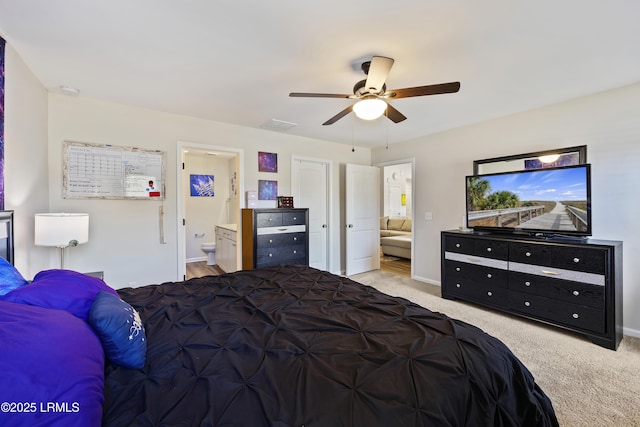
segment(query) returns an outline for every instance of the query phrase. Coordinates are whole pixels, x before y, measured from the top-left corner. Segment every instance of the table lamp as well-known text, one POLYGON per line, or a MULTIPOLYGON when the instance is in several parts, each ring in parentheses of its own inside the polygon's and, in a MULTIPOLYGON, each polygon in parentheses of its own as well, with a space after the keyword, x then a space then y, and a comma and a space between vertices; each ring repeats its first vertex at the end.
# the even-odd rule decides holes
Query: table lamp
POLYGON ((89 215, 85 213, 44 213, 35 215, 35 220, 34 245, 41 246, 57 247, 60 251, 60 268, 64 269, 64 254, 65 248, 88 242, 89 226, 89 215))

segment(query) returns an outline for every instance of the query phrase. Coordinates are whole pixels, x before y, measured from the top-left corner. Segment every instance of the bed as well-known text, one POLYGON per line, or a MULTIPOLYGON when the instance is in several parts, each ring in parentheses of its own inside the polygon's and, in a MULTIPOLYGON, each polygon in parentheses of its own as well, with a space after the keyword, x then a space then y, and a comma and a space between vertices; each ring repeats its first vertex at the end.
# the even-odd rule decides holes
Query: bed
MULTIPOLYGON (((0 313, 22 305, 21 321, 32 315, 42 325, 48 312, 55 312, 56 344, 63 340, 60 325, 75 319, 73 335, 83 339, 67 354, 56 355, 64 359, 80 356, 97 378, 93 382, 85 378, 89 375, 64 366, 66 389, 56 386, 57 394, 47 390, 48 384, 40 385, 39 401, 63 402, 56 412, 0 413, 1 425, 134 426, 558 426, 552 404, 526 368, 504 344, 475 327, 342 277, 304 266, 287 265, 168 283, 113 291, 98 279, 62 270, 45 271, 44 278, 57 283, 53 288, 75 283, 73 297, 54 304, 42 296, 37 307, 30 299, 11 297, 13 290, 0 298, 0 313), (94 317, 99 300, 121 301, 132 323, 126 323, 127 334, 135 330, 136 351, 121 360, 116 359, 129 347, 104 347, 111 344, 94 317), (89 293, 68 307, 57 307, 75 298, 79 288, 89 293)), ((13 360, 0 354, 0 363, 18 363, 25 353, 51 354, 51 350, 40 345, 34 350, 28 347, 37 337, 20 344, 18 338, 6 332, 11 316, 0 314, 1 343, 9 339, 18 346, 11 349, 13 360)), ((0 395, 0 401, 35 401, 34 393, 20 394, 0 395)), ((6 390, 22 380, 0 378, 0 390, 6 390)), ((36 276, 33 283, 19 289, 37 287, 43 278, 36 276)), ((57 363, 45 356, 47 367, 57 363)))

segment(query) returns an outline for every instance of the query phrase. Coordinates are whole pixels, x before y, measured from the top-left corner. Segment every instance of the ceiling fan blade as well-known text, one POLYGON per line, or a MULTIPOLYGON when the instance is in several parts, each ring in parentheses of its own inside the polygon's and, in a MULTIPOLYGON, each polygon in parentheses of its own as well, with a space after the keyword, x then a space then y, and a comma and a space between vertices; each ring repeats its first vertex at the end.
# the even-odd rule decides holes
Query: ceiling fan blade
POLYGON ((291 97, 306 97, 327 98, 348 98, 353 97, 353 95, 345 94, 337 94, 315 93, 297 93, 293 92, 288 95, 291 97))
POLYGON ((389 90, 385 93, 385 97, 396 99, 401 98, 420 96, 453 93, 457 92, 460 88, 460 82, 452 82, 450 83, 446 83, 400 89, 389 90))
POLYGON ((405 116, 396 109, 390 104, 387 101, 387 107, 385 115, 392 121, 395 123, 398 123, 407 119, 407 117, 405 116))
POLYGON ((322 124, 325 125, 330 125, 334 123, 351 112, 353 107, 353 105, 351 105, 340 112, 336 115, 331 118, 324 123, 322 124))
POLYGON ((383 86, 386 80, 390 70, 394 62, 392 58, 378 56, 374 56, 371 61, 365 85, 365 89, 372 94, 379 94, 383 90, 383 86))

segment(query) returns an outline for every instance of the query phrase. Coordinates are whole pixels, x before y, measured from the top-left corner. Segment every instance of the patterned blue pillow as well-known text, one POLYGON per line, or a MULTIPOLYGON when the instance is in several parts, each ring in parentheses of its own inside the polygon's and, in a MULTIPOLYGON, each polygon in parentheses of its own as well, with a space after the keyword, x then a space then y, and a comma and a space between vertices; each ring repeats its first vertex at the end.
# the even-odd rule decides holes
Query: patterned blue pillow
POLYGON ((5 258, 0 257, 0 295, 4 295, 11 291, 29 283, 22 276, 14 266, 4 259, 5 258))
POLYGON ((111 362, 125 367, 138 369, 144 367, 146 356, 146 337, 144 327, 137 311, 129 304, 108 292, 100 291, 96 297, 89 312, 89 322, 97 333, 107 357, 111 362))

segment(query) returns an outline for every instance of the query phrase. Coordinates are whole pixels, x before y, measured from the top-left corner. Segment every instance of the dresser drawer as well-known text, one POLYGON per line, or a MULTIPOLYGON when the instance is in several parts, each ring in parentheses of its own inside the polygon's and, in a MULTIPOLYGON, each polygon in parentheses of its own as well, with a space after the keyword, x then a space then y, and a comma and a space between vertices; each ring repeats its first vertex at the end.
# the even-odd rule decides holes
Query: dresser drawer
POLYGON ((298 232, 296 233, 270 234, 258 235, 256 237, 258 249, 264 248, 281 246, 285 245, 296 244, 304 243, 306 238, 306 233, 302 232, 298 232))
POLYGON ((605 274, 606 254, 604 250, 595 249, 575 248, 570 249, 559 247, 551 247, 551 261, 550 265, 554 267, 590 273, 601 274, 605 274))
POLYGON ((445 240, 445 251, 450 252, 465 254, 473 255, 474 251, 474 240, 469 238, 459 237, 456 236, 454 237, 447 236, 445 240))
POLYGON ((555 279, 542 276, 532 275, 513 271, 509 271, 508 276, 508 288, 516 291, 549 297, 579 305, 583 305, 599 309, 604 309, 605 305, 605 287, 578 282, 555 279))
POLYGON ((262 212, 260 213, 256 213, 256 219, 255 224, 257 228, 279 226, 283 225, 283 213, 279 212, 262 212))
POLYGON ((292 260, 297 260, 302 259, 303 265, 304 263, 306 255, 305 244, 300 244, 298 245, 280 246, 274 247, 258 248, 257 251, 256 264, 259 266, 295 263, 299 263, 292 260))
POLYGON ((471 279, 475 282, 493 286, 507 288, 507 272, 506 270, 480 265, 476 265, 462 262, 446 260, 445 263, 445 269, 447 277, 447 280, 455 280, 458 278, 467 278, 471 279))
POLYGON ((567 326, 601 334, 605 332, 605 311, 589 307, 581 306, 540 296, 524 293, 514 291, 510 291, 508 298, 509 307, 513 310, 533 317, 567 326))
POLYGON ((547 245, 543 245, 532 243, 512 243, 509 247, 509 261, 529 264, 544 265, 550 265, 551 261, 551 248, 547 245))
POLYGON ((282 214, 282 225, 301 225, 306 224, 306 218, 304 212, 286 212, 282 214))
POLYGON ((489 305, 501 307, 507 307, 508 303, 508 289, 496 285, 498 284, 489 284, 477 281, 472 278, 462 277, 447 279, 445 292, 448 296, 459 297, 463 299, 468 299, 474 302, 489 305))
POLYGON ((473 254, 477 256, 483 257, 503 260, 507 260, 509 253, 509 244, 503 241, 487 240, 479 239, 474 242, 473 254))

